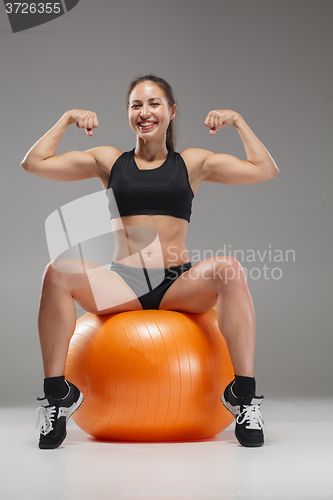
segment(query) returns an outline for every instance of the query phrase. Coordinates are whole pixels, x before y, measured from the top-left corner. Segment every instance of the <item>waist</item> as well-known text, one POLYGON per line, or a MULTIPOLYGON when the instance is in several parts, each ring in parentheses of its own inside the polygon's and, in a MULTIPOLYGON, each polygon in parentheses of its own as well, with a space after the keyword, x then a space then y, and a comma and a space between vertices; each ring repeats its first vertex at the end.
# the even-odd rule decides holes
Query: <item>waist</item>
MULTIPOLYGON (((182 252, 176 252, 172 255, 168 251, 162 252, 164 251, 151 252, 144 250, 131 255, 125 252, 122 253, 116 250, 114 252, 112 262, 121 264, 129 267, 143 269, 141 268, 152 269, 164 269, 182 266, 188 264, 189 260, 189 256, 187 250, 184 248, 182 252)), ((171 253, 171 247, 169 250, 171 253)))
POLYGON ((191 208, 181 207, 174 207, 158 205, 156 203, 152 206, 149 206, 141 204, 137 204, 133 206, 117 206, 117 209, 110 209, 110 219, 112 220, 116 218, 129 216, 142 215, 159 215, 173 217, 177 219, 184 220, 190 223, 191 212, 191 208))
POLYGON ((131 216, 111 221, 115 243, 115 247, 113 261, 120 262, 131 267, 164 268, 185 264, 190 260, 185 245, 185 241, 188 223, 179 219, 177 221, 172 217, 150 216, 131 216))

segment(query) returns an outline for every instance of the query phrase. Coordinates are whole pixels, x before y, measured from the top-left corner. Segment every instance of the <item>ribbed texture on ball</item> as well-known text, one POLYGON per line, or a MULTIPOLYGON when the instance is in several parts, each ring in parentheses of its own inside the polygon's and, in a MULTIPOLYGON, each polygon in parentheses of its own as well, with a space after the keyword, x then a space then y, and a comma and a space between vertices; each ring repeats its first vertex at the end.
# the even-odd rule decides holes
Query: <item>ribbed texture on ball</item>
POLYGON ((235 377, 225 341, 218 328, 216 312, 214 308, 203 314, 196 314, 159 310, 147 310, 131 311, 110 315, 98 316, 88 313, 78 319, 75 333, 71 340, 66 367, 66 378, 79 387, 84 396, 84 402, 78 411, 74 413, 73 419, 82 430, 97 438, 111 440, 140 441, 179 441, 209 438, 224 430, 234 419, 224 407, 220 399, 225 387, 235 377))

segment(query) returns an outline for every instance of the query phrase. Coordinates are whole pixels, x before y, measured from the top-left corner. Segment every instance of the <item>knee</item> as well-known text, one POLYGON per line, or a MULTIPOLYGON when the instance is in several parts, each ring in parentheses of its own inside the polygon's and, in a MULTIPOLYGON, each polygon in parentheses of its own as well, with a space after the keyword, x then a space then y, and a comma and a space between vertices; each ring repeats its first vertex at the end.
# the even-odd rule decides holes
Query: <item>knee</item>
POLYGON ((56 270, 54 265, 54 261, 50 261, 45 268, 42 279, 42 291, 43 293, 47 292, 52 289, 52 290, 57 286, 61 284, 63 280, 62 273, 56 270))
POLYGON ((216 257, 212 258, 211 266, 213 275, 215 280, 218 287, 224 287, 229 284, 230 285, 240 287, 244 290, 247 286, 247 282, 245 273, 243 268, 239 261, 233 257, 229 256, 222 257, 216 257))

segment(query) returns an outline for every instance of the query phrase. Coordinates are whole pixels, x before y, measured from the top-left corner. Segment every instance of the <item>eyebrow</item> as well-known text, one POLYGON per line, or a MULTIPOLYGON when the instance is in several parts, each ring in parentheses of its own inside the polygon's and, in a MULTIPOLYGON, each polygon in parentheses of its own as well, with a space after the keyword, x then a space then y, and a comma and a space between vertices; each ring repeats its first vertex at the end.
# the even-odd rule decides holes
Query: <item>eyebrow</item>
MULTIPOLYGON (((158 97, 154 97, 152 98, 151 98, 147 101, 160 100, 162 99, 158 97)), ((131 103, 135 103, 136 102, 140 103, 142 101, 140 100, 132 100, 131 103)))

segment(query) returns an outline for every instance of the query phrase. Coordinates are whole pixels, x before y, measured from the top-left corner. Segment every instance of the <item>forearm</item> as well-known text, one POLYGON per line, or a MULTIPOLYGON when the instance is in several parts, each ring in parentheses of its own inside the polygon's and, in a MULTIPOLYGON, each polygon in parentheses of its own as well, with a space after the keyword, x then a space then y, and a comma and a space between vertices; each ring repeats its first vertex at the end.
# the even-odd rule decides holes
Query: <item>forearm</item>
POLYGON ((67 129, 70 125, 67 114, 65 112, 64 114, 55 125, 34 144, 27 153, 21 163, 22 167, 27 168, 31 165, 33 165, 48 158, 55 155, 56 151, 63 136, 67 129))
POLYGON ((279 173, 279 170, 273 159, 270 154, 265 147, 253 132, 242 117, 241 115, 237 115, 232 124, 236 127, 243 142, 246 154, 248 161, 252 163, 269 174, 275 175, 279 173))

